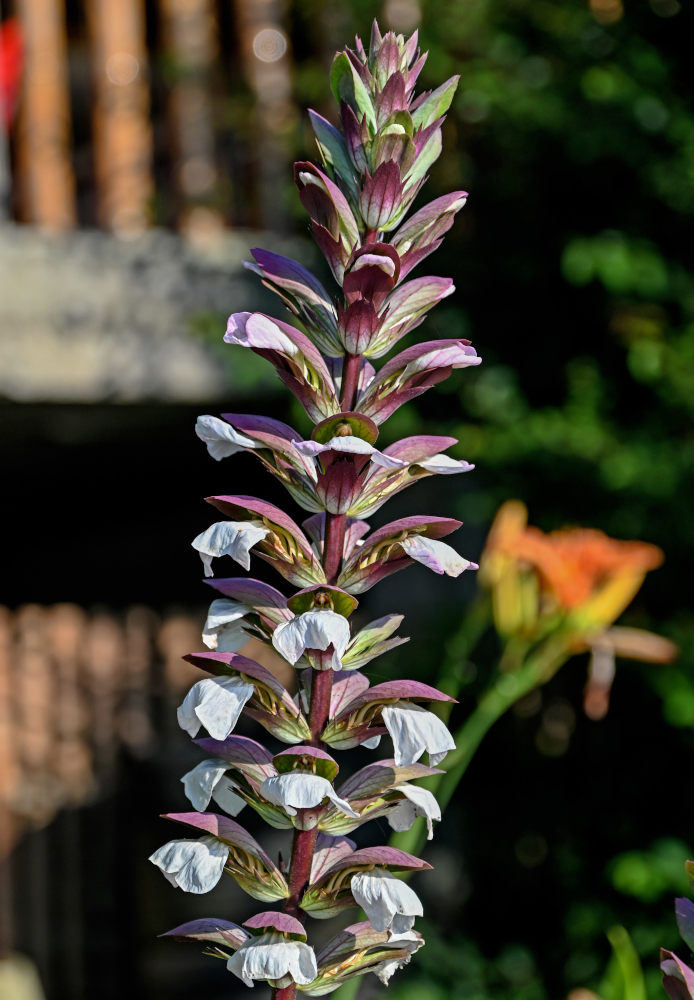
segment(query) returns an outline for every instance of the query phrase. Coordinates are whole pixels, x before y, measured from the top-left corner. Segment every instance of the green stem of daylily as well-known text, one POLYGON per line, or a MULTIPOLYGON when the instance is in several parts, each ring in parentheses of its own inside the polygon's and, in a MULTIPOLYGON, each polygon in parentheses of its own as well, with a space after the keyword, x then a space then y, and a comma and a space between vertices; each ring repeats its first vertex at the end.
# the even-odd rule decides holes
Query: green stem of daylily
MULTIPOLYGON (((445 763, 447 772, 427 779, 421 783, 435 794, 442 810, 447 806, 483 739, 493 725, 514 704, 531 691, 548 681, 567 658, 569 651, 563 636, 557 636, 554 641, 549 641, 531 653, 513 673, 498 673, 494 682, 483 694, 476 707, 455 734, 456 749, 448 754, 445 763)), ((410 830, 391 836, 390 844, 415 855, 424 847, 426 840, 426 827, 422 819, 418 819, 410 830)), ((514 650, 514 659, 518 654, 519 650, 514 650)))

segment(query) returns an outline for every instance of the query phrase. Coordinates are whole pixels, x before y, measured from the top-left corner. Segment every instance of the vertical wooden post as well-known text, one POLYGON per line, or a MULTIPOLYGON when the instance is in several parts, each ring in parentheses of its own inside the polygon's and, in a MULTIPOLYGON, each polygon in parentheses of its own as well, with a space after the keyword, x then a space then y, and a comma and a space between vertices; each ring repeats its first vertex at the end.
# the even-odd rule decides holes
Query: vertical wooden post
POLYGON ((17 9, 22 29, 25 53, 24 76, 17 125, 17 157, 21 218, 45 228, 59 230, 75 225, 75 203, 74 180, 70 155, 71 127, 64 0, 17 0, 17 9))
POLYGON ((297 121, 297 112, 291 98, 290 54, 288 39, 282 28, 285 12, 285 0, 234 0, 235 13, 240 45, 240 55, 245 77, 255 96, 256 110, 253 137, 253 147, 256 152, 256 172, 259 180, 260 224, 271 229, 284 229, 286 222, 287 210, 277 193, 285 190, 287 173, 290 167, 290 146, 288 138, 297 121))
POLYGON ((97 183, 99 220, 104 226, 124 236, 138 235, 146 226, 150 215, 150 202, 153 192, 151 171, 152 139, 149 117, 149 97, 144 0, 87 0, 87 8, 95 92, 93 115, 94 150, 97 183))
POLYGON ((178 198, 178 220, 182 228, 194 232, 204 229, 220 229, 222 224, 221 216, 212 203, 218 178, 215 151, 211 71, 217 56, 217 24, 213 0, 160 0, 166 52, 172 78, 168 92, 168 115, 175 166, 175 180, 178 198))

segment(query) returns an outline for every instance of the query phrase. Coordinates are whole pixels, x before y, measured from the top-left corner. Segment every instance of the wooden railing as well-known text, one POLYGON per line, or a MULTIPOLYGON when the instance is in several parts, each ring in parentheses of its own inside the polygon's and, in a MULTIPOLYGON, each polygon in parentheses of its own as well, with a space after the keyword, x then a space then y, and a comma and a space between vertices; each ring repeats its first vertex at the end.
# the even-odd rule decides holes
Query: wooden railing
POLYGON ((286 31, 286 0, 34 0, 0 0, 0 13, 11 14, 19 28, 23 50, 20 98, 10 133, 8 162, 10 183, 3 214, 52 230, 97 224, 126 237, 136 235, 152 223, 172 223, 185 230, 241 224, 278 227, 284 214, 277 198, 277 184, 287 182, 291 157, 286 131, 298 120, 291 98, 291 48, 286 31), (248 95, 248 114, 238 134, 230 134, 224 106, 231 87, 248 95), (243 150, 233 166, 220 156, 221 145, 243 150), (244 187, 244 199, 233 197, 236 183, 244 187))

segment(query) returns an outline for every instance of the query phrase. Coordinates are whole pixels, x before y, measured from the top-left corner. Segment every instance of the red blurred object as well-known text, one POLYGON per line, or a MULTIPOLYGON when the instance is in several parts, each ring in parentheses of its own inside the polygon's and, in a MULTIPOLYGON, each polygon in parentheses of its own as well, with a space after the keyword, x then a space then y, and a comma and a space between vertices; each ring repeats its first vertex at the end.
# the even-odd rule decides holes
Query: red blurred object
POLYGON ((0 112, 5 129, 9 131, 17 106, 23 62, 23 42, 20 24, 18 18, 9 18, 0 25, 0 112))

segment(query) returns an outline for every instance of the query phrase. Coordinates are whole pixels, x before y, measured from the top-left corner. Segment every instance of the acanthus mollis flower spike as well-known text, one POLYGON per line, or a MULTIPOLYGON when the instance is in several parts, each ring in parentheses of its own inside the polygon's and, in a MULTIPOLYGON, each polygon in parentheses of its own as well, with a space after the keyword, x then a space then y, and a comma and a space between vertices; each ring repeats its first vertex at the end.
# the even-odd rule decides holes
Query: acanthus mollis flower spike
MULTIPOLYGON (((291 743, 310 738, 310 730, 303 714, 287 690, 271 672, 260 664, 238 653, 213 651, 185 655, 184 659, 202 669, 219 675, 197 684, 218 685, 225 689, 237 685, 243 685, 243 694, 246 699, 245 713, 256 720, 280 740, 291 743)), ((205 724, 211 736, 218 740, 224 740, 233 729, 233 725, 225 731, 227 718, 223 713, 226 705, 214 703, 215 692, 208 695, 211 704, 210 711, 216 721, 217 713, 222 715, 223 722, 214 732, 205 724)), ((189 729, 190 735, 196 735, 189 729)))
POLYGON ((160 867, 168 879, 187 891, 206 892, 215 886, 225 870, 253 898, 265 901, 274 901, 287 898, 289 891, 286 880, 279 869, 250 834, 241 826, 227 817, 211 813, 167 813, 163 817, 204 832, 204 836, 199 841, 172 841, 171 844, 192 845, 187 848, 176 848, 176 858, 175 862, 168 861, 167 845, 149 859, 160 867), (171 875, 171 865, 178 862, 178 856, 191 856, 184 878, 179 874, 171 875), (202 863, 198 860, 199 852, 195 850, 195 845, 205 844, 216 864, 212 871, 209 860, 202 863), (193 886, 202 885, 202 888, 187 888, 188 881, 193 886), (197 880, 202 872, 202 881, 197 880))
POLYGON ((224 342, 249 348, 272 363, 286 386, 297 398, 313 421, 317 421, 340 410, 334 385, 324 359, 319 350, 304 333, 280 320, 273 319, 261 313, 240 312, 229 316, 224 342))
MULTIPOLYGON (((326 583, 325 572, 305 535, 291 518, 274 505, 256 498, 240 495, 226 495, 206 498, 208 502, 229 517, 243 519, 218 524, 230 523, 232 527, 228 531, 229 537, 233 537, 238 525, 252 525, 255 537, 264 532, 252 545, 243 544, 246 555, 252 547, 262 559, 272 564, 279 573, 292 583, 298 586, 326 583)), ((206 554, 210 560, 225 551, 216 552, 207 544, 206 554)), ((247 539, 252 529, 243 527, 242 531, 246 533, 247 539)), ((227 537, 221 534, 222 541, 227 537)))
POLYGON ((300 921, 290 915, 271 911, 258 914, 244 923, 244 927, 251 930, 252 934, 227 961, 227 969, 241 979, 248 986, 254 986, 254 981, 267 982, 275 989, 280 989, 293 983, 303 986, 309 985, 318 974, 315 952, 306 942, 306 933, 300 921))

